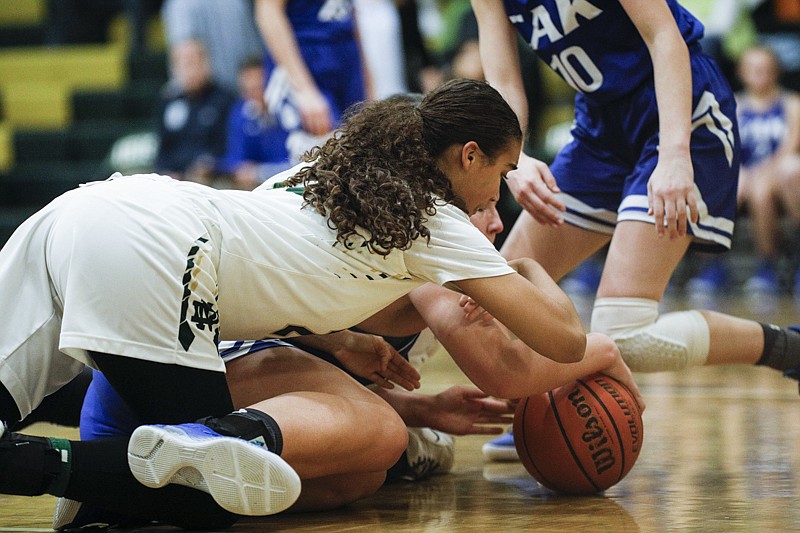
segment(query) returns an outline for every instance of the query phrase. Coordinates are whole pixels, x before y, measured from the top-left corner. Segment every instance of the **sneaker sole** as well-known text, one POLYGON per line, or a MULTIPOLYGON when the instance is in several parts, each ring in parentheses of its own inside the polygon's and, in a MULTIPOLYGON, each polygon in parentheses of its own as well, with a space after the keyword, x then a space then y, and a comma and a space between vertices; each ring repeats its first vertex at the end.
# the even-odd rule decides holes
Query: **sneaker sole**
POLYGON ((301 482, 296 472, 279 456, 240 439, 229 437, 212 438, 199 440, 167 431, 157 426, 143 426, 136 429, 130 439, 128 449, 128 464, 135 478, 144 485, 153 488, 158 488, 174 482, 201 490, 210 494, 221 507, 230 512, 241 515, 260 516, 278 513, 287 509, 296 501, 300 494, 301 482), (187 476, 185 469, 194 469, 203 480, 199 482, 191 484, 184 481, 198 476, 187 476), (181 475, 175 476, 181 470, 185 470, 181 475))
POLYGON ((82 503, 74 500, 62 497, 59 497, 57 500, 52 523, 52 530, 57 530, 71 524, 75 519, 82 506, 82 503))

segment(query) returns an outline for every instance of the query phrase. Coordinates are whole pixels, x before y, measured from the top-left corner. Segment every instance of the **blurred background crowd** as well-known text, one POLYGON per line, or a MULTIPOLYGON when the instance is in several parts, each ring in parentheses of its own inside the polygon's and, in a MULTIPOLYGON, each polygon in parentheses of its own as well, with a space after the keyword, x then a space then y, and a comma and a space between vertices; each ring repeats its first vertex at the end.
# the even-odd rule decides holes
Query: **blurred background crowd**
MULTIPOLYGON (((483 78, 470 0, 0 0, 0 244, 28 216, 59 194, 83 182, 107 178, 112 173, 156 172, 217 187, 250 189, 299 160, 303 153, 329 136, 350 104, 400 93, 425 93, 451 77, 483 78)), ((740 129, 744 150, 739 192, 740 214, 733 251, 723 258, 689 255, 676 273, 671 288, 693 298, 708 298, 736 288, 759 298, 793 294, 800 305, 800 187, 785 186, 800 180, 800 47, 800 0, 681 0, 707 27, 702 47, 718 61, 738 95, 740 129)), ((574 93, 521 43, 520 55, 531 104, 527 152, 547 163, 569 138, 574 93)), ((573 295, 591 295, 599 282, 600 256, 579 268, 561 284, 573 295)), ((505 189, 499 207, 508 232, 520 209, 505 189)))

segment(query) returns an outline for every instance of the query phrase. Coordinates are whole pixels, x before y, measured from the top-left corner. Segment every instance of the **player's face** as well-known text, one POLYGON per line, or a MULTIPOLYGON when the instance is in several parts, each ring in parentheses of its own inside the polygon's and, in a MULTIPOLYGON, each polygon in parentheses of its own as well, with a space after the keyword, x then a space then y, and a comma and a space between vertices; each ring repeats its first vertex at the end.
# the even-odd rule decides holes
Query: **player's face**
POLYGON ((172 72, 174 76, 185 91, 191 93, 201 90, 210 81, 210 68, 206 52, 200 43, 193 41, 186 41, 175 46, 172 52, 171 59, 172 72))
POLYGON ((503 223, 497 210, 497 199, 493 198, 490 202, 478 207, 474 214, 470 218, 472 224, 478 228, 487 238, 490 242, 494 243, 496 236, 503 231, 503 223))
POLYGON ((779 74, 779 69, 774 57, 766 51, 757 49, 748 51, 741 60, 739 67, 739 76, 744 86, 750 91, 757 93, 761 93, 772 90, 777 86, 779 74))
POLYGON ((499 197, 500 182, 508 172, 515 169, 519 154, 521 144, 517 141, 513 141, 508 148, 492 159, 485 155, 479 150, 474 153, 474 163, 472 159, 461 179, 453 180, 454 190, 465 202, 470 216, 476 213, 479 207, 485 206, 492 202, 496 202, 499 197))
POLYGON ((264 88, 264 73, 262 68, 256 67, 249 67, 239 72, 239 81, 240 93, 243 99, 263 104, 264 88))

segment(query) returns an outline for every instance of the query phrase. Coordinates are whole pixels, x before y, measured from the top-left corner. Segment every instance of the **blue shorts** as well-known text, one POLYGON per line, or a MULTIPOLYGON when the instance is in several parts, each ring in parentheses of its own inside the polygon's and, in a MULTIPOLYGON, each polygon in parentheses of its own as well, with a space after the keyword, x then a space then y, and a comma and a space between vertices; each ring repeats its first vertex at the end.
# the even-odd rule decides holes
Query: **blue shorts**
POLYGON ((142 424, 137 414, 123 400, 101 372, 94 370, 93 377, 85 396, 80 418, 80 439, 85 441, 130 436, 134 429, 142 424))
MULTIPOLYGON (((560 198, 567 208, 565 220, 574 225, 601 233, 612 234, 617 221, 632 220, 655 223, 654 218, 648 214, 647 183, 658 161, 658 113, 654 84, 648 84, 620 100, 602 105, 593 104, 580 94, 576 97, 575 123, 572 130, 573 140, 559 152, 550 168, 562 192, 560 198)), ((696 224, 689 223, 689 231, 693 236, 692 247, 713 251, 730 249, 736 211, 736 197, 739 169, 740 150, 734 96, 726 80, 713 60, 700 53, 692 53, 691 58, 693 89, 691 151, 700 218, 696 224)))

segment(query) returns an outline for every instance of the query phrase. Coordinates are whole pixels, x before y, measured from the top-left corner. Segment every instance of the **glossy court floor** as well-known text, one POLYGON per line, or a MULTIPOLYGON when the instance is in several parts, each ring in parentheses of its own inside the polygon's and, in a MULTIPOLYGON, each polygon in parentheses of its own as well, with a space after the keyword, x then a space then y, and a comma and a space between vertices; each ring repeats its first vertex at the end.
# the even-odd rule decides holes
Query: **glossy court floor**
MULTIPOLYGON (((561 497, 539 487, 518 463, 485 463, 480 451, 484 437, 458 437, 454 472, 425 482, 387 485, 376 496, 335 512, 243 520, 234 527, 233 533, 300 531, 476 532, 493 533, 524 531, 579 532, 655 532, 670 531, 727 532, 800 531, 800 401, 797 384, 766 368, 726 367, 636 376, 649 405, 644 415, 644 441, 642 453, 627 478, 603 494, 589 497, 561 497)), ((0 496, 0 531, 48 531, 54 503, 53 497, 25 498, 0 496)), ((423 368, 424 391, 435 392, 466 380, 447 357, 436 357, 423 368)), ((761 309, 758 318, 784 324, 800 322, 800 310, 789 300, 776 302, 772 309, 761 309)), ((720 309, 756 319, 753 306, 746 301, 732 300, 719 305, 720 309)), ((39 432, 55 431, 53 427, 37 426, 39 432)), ((665 310, 683 303, 666 301, 665 310)))

